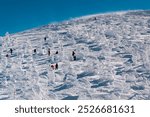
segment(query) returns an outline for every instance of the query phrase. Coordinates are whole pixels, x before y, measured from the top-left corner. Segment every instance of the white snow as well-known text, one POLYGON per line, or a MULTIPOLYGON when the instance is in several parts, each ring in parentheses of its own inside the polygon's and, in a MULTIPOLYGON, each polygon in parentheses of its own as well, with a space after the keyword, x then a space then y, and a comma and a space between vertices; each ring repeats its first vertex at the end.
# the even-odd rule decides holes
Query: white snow
POLYGON ((150 99, 150 11, 127 11, 129 12, 124 12, 101 14, 93 15, 74 19, 60 23, 51 24, 42 27, 29 30, 11 35, 8 32, 5 37, 0 37, 0 99, 12 99, 21 100, 38 99, 40 100, 45 99, 49 100, 60 99, 87 99, 91 100, 110 99, 150 99), (58 63, 58 70, 53 70, 50 65, 58 63), (77 59, 76 61, 73 60, 72 51, 75 51, 77 59), (51 52, 50 56, 47 55, 48 48, 50 48, 51 52), (12 55, 10 53, 10 48, 14 49, 12 55), (32 52, 36 48, 37 53, 32 52), (44 37, 48 38, 44 42, 44 37), (59 53, 56 55, 56 50, 59 53), (5 56, 8 54, 8 58, 5 56))

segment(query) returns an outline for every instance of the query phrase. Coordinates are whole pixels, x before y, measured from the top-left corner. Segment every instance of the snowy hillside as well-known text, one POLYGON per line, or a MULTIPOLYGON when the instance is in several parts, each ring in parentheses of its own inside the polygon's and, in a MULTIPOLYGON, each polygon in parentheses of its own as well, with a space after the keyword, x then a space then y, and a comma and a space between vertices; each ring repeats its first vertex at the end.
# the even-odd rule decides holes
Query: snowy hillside
POLYGON ((8 34, 4 37, 0 37, 0 99, 14 99, 18 100, 31 99, 39 99, 37 100, 46 99, 50 100, 57 99, 80 99, 78 100, 86 99, 90 100, 115 99, 150 99, 150 11, 131 11, 127 12, 123 12, 88 16, 74 19, 60 23, 56 23, 11 35, 8 34), (58 62, 58 69, 53 69, 50 65, 54 65, 58 62), (73 60, 72 52, 75 51, 76 60, 73 60), (50 52, 48 56, 48 49, 50 49, 50 52), (10 49, 12 49, 12 54, 10 53, 10 49), (55 54, 57 50, 59 54, 55 54))

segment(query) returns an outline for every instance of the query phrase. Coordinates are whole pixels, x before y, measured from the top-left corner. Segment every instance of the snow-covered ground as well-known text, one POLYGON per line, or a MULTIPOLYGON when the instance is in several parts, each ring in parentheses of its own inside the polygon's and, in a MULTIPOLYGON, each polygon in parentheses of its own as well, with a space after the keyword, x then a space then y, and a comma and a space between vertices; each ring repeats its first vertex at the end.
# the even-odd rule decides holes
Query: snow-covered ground
POLYGON ((78 99, 80 100, 85 99, 89 100, 118 99, 150 99, 150 11, 128 11, 128 12, 100 14, 73 19, 65 22, 52 24, 10 35, 8 34, 4 37, 0 37, 0 99, 14 99, 18 100, 31 99, 45 100, 64 99, 78 99), (51 65, 58 62, 58 70, 52 70, 51 65), (75 49, 77 60, 73 61, 72 53, 75 49), (47 53, 49 47, 51 51, 50 57, 47 53), (10 53, 10 48, 14 49, 12 55, 10 53), (32 52, 37 48, 37 53, 32 52), (44 37, 48 37, 45 42, 44 37), (57 50, 59 54, 55 54, 57 50), (9 57, 6 57, 7 53, 9 57))

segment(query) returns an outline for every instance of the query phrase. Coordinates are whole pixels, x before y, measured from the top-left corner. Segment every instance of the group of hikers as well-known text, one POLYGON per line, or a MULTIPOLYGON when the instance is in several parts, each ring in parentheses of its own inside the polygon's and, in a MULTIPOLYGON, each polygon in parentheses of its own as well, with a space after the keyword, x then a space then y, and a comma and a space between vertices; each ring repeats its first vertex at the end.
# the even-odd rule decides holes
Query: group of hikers
MULTIPOLYGON (((52 64, 50 67, 53 69, 51 70, 57 70, 58 68, 58 63, 54 63, 56 64, 52 64)), ((76 60, 76 55, 75 51, 76 50, 72 51, 72 57, 75 62, 76 60)), ((51 51, 50 48, 48 48, 47 53, 48 57, 49 56, 51 55, 51 51)), ((12 56, 13 53, 13 49, 11 47, 9 51, 12 56)), ((34 54, 37 54, 37 49, 33 49, 34 54)), ((57 50, 55 53, 56 55, 60 53, 58 52, 57 50)), ((44 41, 46 41, 47 37, 44 37, 44 41)), ((9 56, 9 54, 6 54, 7 59, 9 56)))

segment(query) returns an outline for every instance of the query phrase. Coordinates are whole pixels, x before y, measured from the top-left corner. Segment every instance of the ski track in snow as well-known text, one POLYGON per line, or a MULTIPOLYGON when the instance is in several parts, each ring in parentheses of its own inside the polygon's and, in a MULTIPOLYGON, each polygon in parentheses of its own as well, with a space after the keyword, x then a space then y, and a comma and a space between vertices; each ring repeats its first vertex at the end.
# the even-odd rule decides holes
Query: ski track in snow
POLYGON ((145 99, 150 99, 150 11, 131 11, 119 13, 103 14, 92 16, 84 17, 60 23, 52 24, 38 28, 33 29, 11 35, 7 34, 5 37, 1 37, 0 42, 0 100, 13 100, 11 99, 20 100, 56 100, 54 99, 63 100, 80 100, 84 99, 91 100, 126 99, 124 100, 145 99), (58 70, 52 70, 50 65, 56 63, 57 61, 59 66, 58 70), (11 47, 13 49, 13 53, 8 59, 5 57, 11 47), (72 54, 73 49, 76 52, 77 60, 73 62, 72 54), (51 50, 51 56, 46 55, 49 47, 51 50), (32 50, 37 49, 37 54, 34 54, 32 50), (45 36, 47 36, 47 40, 43 41, 45 36), (58 51, 59 55, 55 55, 56 51, 58 51))

